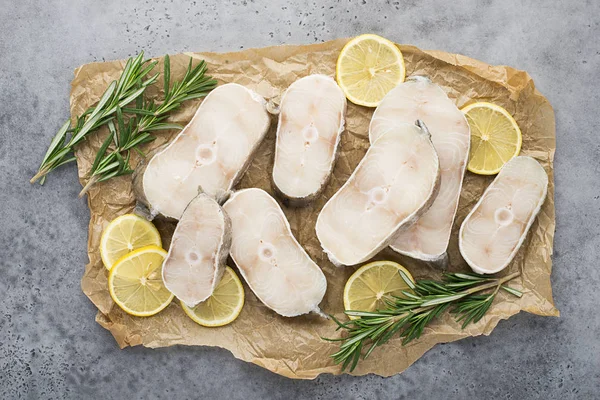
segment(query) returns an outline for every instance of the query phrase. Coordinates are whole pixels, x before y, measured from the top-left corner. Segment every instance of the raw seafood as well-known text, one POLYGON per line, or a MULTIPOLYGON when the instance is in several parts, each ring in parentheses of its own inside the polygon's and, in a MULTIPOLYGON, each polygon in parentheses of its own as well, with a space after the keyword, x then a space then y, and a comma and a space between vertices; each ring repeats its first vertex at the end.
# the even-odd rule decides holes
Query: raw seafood
POLYGON ((241 274, 258 298, 267 306, 282 316, 291 317, 314 311, 319 312, 318 305, 323 298, 327 285, 325 276, 317 264, 312 261, 306 252, 295 239, 283 211, 272 197, 261 189, 253 188, 236 191, 223 206, 232 220, 232 237, 231 256, 238 267, 241 274))
POLYGON ((163 266, 163 280, 166 286, 177 298, 188 306, 192 307, 210 297, 221 278, 231 244, 231 222, 227 215, 215 200, 202 192, 189 203, 175 229, 168 254, 163 266))
POLYGON ((400 230, 411 224, 430 207, 439 187, 439 161, 426 127, 420 120, 415 124, 400 124, 379 137, 371 146, 351 176, 338 192, 324 206, 317 219, 316 232, 322 247, 335 265, 353 265, 366 261, 386 246, 400 230))
POLYGON ((431 138, 439 158, 440 168, 440 187, 439 192, 429 210, 420 217, 414 224, 398 234, 391 244, 391 248, 397 252, 420 260, 443 263, 447 260, 446 253, 455 216, 457 209, 469 152, 470 138, 470 130, 464 114, 459 110, 440 87, 424 77, 413 77, 389 92, 375 111, 370 124, 369 135, 371 142, 399 124, 406 123, 419 119, 425 123, 431 134, 431 138))
POLYGON ((150 209, 151 215, 161 214, 168 217, 179 219, 188 203, 197 195, 199 188, 220 203, 225 200, 232 188, 242 176, 250 162, 255 151, 267 132, 270 122, 270 118, 265 109, 265 100, 257 94, 239 84, 225 84, 212 91, 202 103, 192 120, 170 144, 151 158, 147 165, 136 173, 134 185, 138 199, 150 209))
POLYGON ((339 146, 341 134, 344 129, 344 117, 346 109, 346 97, 334 80, 326 75, 310 75, 294 82, 287 90, 281 100, 273 173, 273 182, 278 194, 292 206, 302 206, 314 199, 326 185, 332 172, 339 146))
POLYGON ((498 272, 505 268, 513 259, 526 237, 527 233, 534 221, 546 197, 548 184, 548 177, 542 166, 534 158, 523 156, 513 158, 507 162, 463 222, 459 234, 459 246, 461 254, 465 260, 475 272, 489 274, 498 272))

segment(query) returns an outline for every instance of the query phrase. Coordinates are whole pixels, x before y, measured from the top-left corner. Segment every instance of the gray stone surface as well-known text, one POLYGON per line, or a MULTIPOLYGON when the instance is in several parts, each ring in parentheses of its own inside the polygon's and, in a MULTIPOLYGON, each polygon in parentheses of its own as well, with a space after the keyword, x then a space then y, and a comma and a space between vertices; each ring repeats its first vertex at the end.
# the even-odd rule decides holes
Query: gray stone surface
POLYGON ((197 1, 69 1, 0 0, 0 204, 4 217, 0 227, 0 398, 224 398, 228 399, 301 398, 428 398, 585 399, 598 398, 600 390, 600 318, 596 310, 599 299, 600 193, 598 120, 600 74, 599 1, 409 1, 227 1, 219 0, 197 1), (552 287, 561 318, 542 318, 523 313, 500 324, 490 337, 474 338, 434 348, 403 374, 387 379, 376 377, 323 376, 313 381, 292 381, 235 359, 223 349, 177 347, 154 350, 139 347, 119 350, 110 334, 94 322, 95 308, 79 289, 85 263, 88 216, 85 200, 76 198, 80 189, 74 165, 58 170, 44 187, 28 184, 52 136, 67 117, 69 84, 74 68, 86 62, 124 58, 145 49, 150 56, 189 51, 223 51, 285 43, 302 44, 355 35, 373 31, 401 43, 460 53, 494 64, 505 64, 529 71, 555 108, 557 120, 556 186, 557 224, 552 287))

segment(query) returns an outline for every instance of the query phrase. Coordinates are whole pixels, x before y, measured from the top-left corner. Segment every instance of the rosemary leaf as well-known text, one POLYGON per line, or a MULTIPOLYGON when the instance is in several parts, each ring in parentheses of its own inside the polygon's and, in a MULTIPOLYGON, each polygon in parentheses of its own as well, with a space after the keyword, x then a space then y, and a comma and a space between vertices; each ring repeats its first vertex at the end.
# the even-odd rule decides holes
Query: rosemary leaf
POLYGON ((523 294, 522 292, 516 289, 502 285, 501 288, 502 289, 511 294, 517 297, 521 298, 523 294))
POLYGON ((140 108, 128 108, 126 107, 122 109, 122 112, 130 114, 144 115, 149 116, 153 116, 155 112, 146 109, 140 108))
POLYGON ((102 157, 110 145, 112 140, 112 136, 110 134, 103 143, 92 165, 91 169, 93 170, 97 169, 103 157, 102 157))
POLYGON ((67 133, 71 123, 70 119, 69 121, 65 122, 65 123, 57 133, 53 139, 48 149, 42 162, 42 166, 47 160, 53 154, 61 143, 64 142, 67 133))
POLYGON ((176 129, 181 130, 183 127, 181 125, 172 123, 158 123, 151 126, 150 126, 145 129, 146 132, 150 131, 163 130, 176 129))
POLYGON ((164 56, 164 68, 163 72, 164 84, 164 95, 166 99, 169 95, 170 75, 170 58, 168 54, 164 56))

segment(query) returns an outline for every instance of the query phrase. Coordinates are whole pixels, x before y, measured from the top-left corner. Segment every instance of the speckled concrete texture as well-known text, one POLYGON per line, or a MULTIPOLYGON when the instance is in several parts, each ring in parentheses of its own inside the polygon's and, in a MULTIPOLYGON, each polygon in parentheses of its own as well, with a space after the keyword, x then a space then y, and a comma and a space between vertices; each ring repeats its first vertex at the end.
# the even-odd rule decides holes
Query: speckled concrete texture
POLYGON ((293 399, 308 398, 382 399, 387 398, 436 399, 593 399, 600 393, 600 317, 596 311, 600 302, 600 270, 597 265, 600 245, 600 152, 598 111, 600 79, 600 1, 567 1, 553 0, 524 2, 493 0, 328 1, 273 0, 141 1, 128 0, 62 1, 0 0, 0 205, 3 211, 0 235, 0 398, 127 398, 293 399), (80 189, 74 165, 57 170, 44 187, 28 184, 53 134, 67 118, 69 85, 74 68, 86 62, 125 58, 143 49, 150 55, 188 51, 226 51, 284 43, 303 44, 366 33, 379 33, 397 42, 464 54, 492 64, 505 64, 531 72, 539 89, 555 107, 557 124, 556 185, 557 225, 552 286, 561 318, 542 318, 523 313, 500 324, 493 334, 436 347, 401 375, 386 379, 378 377, 323 376, 313 381, 292 381, 236 359, 223 349, 177 347, 154 350, 139 347, 119 350, 109 332, 94 323, 95 308, 79 289, 85 263, 88 216, 85 200, 76 198, 80 189))

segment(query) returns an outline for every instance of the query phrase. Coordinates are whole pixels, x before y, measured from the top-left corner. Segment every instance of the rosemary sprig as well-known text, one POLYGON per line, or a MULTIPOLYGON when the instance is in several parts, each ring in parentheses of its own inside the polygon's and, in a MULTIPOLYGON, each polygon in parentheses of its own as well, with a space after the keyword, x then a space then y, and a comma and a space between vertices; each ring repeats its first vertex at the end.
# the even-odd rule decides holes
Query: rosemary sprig
POLYGON ((108 126, 110 133, 98 152, 96 158, 88 175, 90 179, 81 192, 80 197, 84 194, 96 183, 118 176, 129 174, 133 172, 130 163, 131 150, 136 150, 143 156, 137 146, 153 141, 156 137, 149 132, 160 130, 171 129, 182 129, 181 125, 165 122, 170 112, 179 108, 184 101, 204 97, 216 86, 217 81, 210 76, 205 75, 207 67, 206 62, 202 61, 192 69, 192 58, 190 58, 187 70, 182 80, 170 84, 170 57, 166 55, 164 61, 164 87, 165 99, 159 104, 146 100, 141 96, 137 98, 135 108, 116 108, 116 123, 109 121, 108 126), (134 115, 125 123, 123 113, 134 115), (112 143, 114 148, 109 150, 112 143))
POLYGON ((155 61, 144 60, 142 51, 137 57, 128 59, 125 67, 119 79, 110 84, 96 105, 87 109, 84 113, 77 118, 75 126, 71 127, 70 119, 64 124, 52 140, 49 147, 37 172, 29 182, 33 183, 39 180, 43 185, 47 174, 64 164, 74 161, 74 147, 92 132, 113 119, 118 108, 122 108, 140 97, 148 86, 156 81, 158 73, 144 80, 147 74, 152 71, 157 62, 155 61))
POLYGON ((456 320, 462 323, 463 330, 468 324, 478 322, 489 309, 498 291, 502 289, 521 298, 522 292, 503 285, 521 274, 516 272, 501 278, 497 278, 471 273, 452 273, 444 274, 443 281, 419 280, 413 283, 407 275, 400 270, 400 275, 411 290, 402 292, 402 297, 393 296, 386 300, 387 309, 370 312, 346 310, 345 314, 356 318, 343 323, 332 316, 339 329, 346 330, 348 335, 341 338, 324 340, 340 341, 340 349, 331 356, 337 364, 342 364, 342 371, 349 367, 352 372, 361 358, 367 358, 375 348, 385 343, 397 333, 402 339, 403 346, 421 336, 426 326, 450 307, 450 312, 456 315, 456 320), (490 289, 491 292, 484 294, 476 294, 490 289), (363 357, 363 348, 367 349, 363 357))

